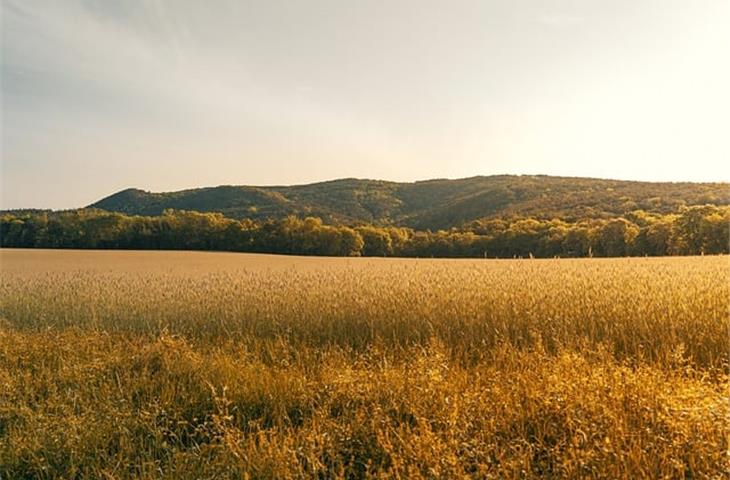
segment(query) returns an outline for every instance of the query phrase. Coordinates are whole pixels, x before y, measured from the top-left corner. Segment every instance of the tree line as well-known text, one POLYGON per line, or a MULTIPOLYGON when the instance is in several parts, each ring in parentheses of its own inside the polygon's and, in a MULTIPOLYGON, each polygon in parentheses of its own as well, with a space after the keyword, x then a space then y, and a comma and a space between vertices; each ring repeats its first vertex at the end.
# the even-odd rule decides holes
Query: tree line
POLYGON ((308 217, 303 219, 291 216, 280 219, 258 220, 235 220, 216 213, 169 210, 158 216, 133 216, 94 209, 53 212, 4 213, 0 218, 0 246, 25 248, 130 249, 211 250, 305 255, 430 257, 477 257, 500 258, 527 257, 591 257, 688 255, 728 253, 730 240, 730 206, 705 205, 685 207, 672 214, 656 214, 638 210, 621 217, 567 222, 559 219, 505 218, 478 220, 450 230, 418 231, 403 227, 367 225, 327 225, 318 218, 308 217))

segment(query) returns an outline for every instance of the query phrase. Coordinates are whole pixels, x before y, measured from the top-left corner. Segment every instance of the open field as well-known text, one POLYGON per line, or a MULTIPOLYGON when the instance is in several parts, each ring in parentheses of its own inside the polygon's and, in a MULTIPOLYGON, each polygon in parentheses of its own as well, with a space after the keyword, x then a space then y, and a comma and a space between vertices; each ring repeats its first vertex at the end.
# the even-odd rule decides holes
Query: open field
POLYGON ((290 257, 222 253, 0 250, 0 478, 322 478, 340 477, 447 478, 529 478, 533 477, 608 478, 724 478, 728 468, 730 259, 722 257, 537 260, 417 260, 290 257))

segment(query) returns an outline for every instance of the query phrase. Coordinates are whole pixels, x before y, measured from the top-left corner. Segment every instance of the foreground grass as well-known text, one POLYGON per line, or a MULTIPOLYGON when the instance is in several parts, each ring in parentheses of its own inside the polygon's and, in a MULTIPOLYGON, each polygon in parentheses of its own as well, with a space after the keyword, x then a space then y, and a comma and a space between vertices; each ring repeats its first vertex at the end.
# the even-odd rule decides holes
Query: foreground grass
POLYGON ((113 257, 89 267, 7 269, 0 284, 0 478, 239 478, 363 477, 440 478, 480 477, 723 478, 728 466, 728 278, 727 258, 474 262, 326 262, 317 268, 251 266, 246 260, 207 268, 203 260, 188 268, 174 268, 162 258, 155 268, 116 270, 113 257))

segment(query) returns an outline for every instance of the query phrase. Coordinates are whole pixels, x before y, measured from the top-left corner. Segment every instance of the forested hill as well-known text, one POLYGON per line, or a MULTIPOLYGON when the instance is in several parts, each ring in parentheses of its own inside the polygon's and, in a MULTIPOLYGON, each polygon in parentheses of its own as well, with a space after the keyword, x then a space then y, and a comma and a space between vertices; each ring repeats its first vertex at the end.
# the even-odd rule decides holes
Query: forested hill
POLYGON ((542 176, 519 176, 502 175, 452 180, 441 179, 407 183, 370 180, 346 179, 296 186, 223 186, 164 193, 151 193, 136 189, 127 189, 96 202, 90 207, 136 215, 159 215, 166 209, 219 212, 230 218, 243 219, 283 218, 288 215, 320 217, 329 224, 358 224, 395 225, 434 230, 460 226, 474 220, 489 218, 530 217, 540 219, 560 218, 569 221, 613 218, 637 210, 663 214, 675 212, 683 205, 730 205, 730 185, 726 183, 662 183, 542 176))

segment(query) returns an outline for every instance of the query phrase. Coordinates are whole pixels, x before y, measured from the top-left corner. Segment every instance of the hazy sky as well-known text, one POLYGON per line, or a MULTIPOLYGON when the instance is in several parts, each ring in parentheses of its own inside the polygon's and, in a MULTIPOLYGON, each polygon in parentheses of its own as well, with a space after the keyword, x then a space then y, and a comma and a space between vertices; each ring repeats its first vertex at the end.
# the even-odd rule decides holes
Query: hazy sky
POLYGON ((509 173, 536 173, 649 180, 730 181, 730 0, 424 1, 303 0, 299 1, 101 0, 2 0, 2 122, 1 207, 81 207, 117 190, 131 186, 157 191, 224 184, 291 184, 345 177, 409 180, 509 173))

